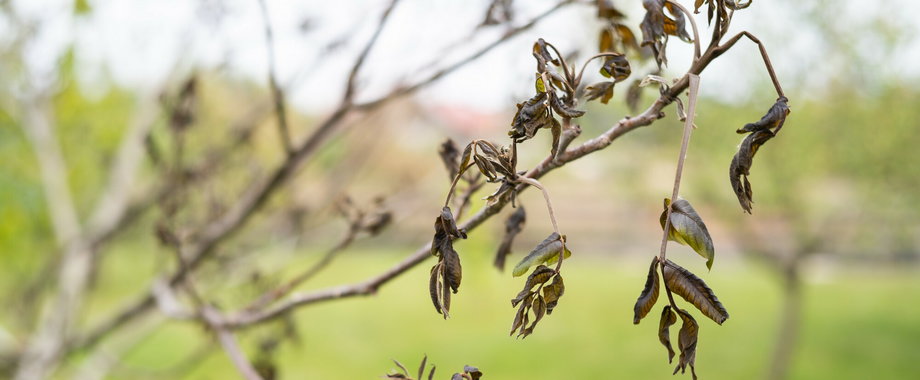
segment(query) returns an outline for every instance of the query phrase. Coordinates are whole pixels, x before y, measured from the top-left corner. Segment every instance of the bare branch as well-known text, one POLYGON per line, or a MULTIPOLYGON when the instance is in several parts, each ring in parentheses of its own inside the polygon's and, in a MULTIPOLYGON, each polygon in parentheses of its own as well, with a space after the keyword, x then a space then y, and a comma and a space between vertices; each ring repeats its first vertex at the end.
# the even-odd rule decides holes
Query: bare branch
POLYGON ((277 80, 272 26, 270 20, 265 0, 258 0, 262 16, 265 29, 265 36, 268 70, 268 75, 269 85, 271 93, 281 141, 286 153, 290 155, 293 150, 293 146, 288 125, 285 102, 284 92, 280 87, 277 80))
POLYGON ((351 68, 347 81, 342 103, 349 105, 352 103, 356 86, 357 75, 372 48, 375 44, 389 17, 399 0, 392 0, 380 17, 380 21, 372 36, 368 41, 351 68))
POLYGON ((236 368, 245 379, 250 380, 262 380, 262 378, 257 372, 242 351, 232 333, 227 328, 223 327, 222 318, 218 312, 212 308, 206 306, 201 309, 203 319, 214 331, 217 335, 218 340, 236 368))

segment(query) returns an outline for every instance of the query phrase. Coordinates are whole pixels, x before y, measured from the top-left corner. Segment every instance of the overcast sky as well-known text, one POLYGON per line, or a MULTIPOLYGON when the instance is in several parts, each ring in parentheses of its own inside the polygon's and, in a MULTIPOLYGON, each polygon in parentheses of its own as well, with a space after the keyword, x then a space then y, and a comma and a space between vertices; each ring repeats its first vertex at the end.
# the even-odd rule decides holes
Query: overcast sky
MULTIPOLYGON (((47 77, 67 45, 75 43, 80 81, 90 89, 104 90, 109 77, 120 85, 140 89, 156 89, 177 66, 180 70, 219 68, 231 76, 265 82, 267 66, 263 24, 257 0, 89 0, 92 10, 88 15, 75 18, 72 11, 73 0, 13 0, 14 9, 23 18, 40 21, 38 38, 26 49, 29 69, 36 81, 47 77)), ((878 76, 916 78, 920 75, 920 45, 917 38, 920 26, 911 19, 920 11, 920 2, 908 0, 869 2, 858 0, 825 1, 759 0, 746 10, 736 13, 732 30, 748 30, 760 36, 769 49, 784 87, 818 90, 834 79, 871 81, 878 76)), ((344 76, 361 46, 368 38, 388 0, 266 0, 275 34, 278 73, 281 83, 296 83, 289 93, 290 102, 304 111, 320 111, 334 105, 341 92, 344 76), (324 48, 334 41, 346 41, 340 49, 329 52, 324 48)), ((448 63, 500 35, 504 27, 485 28, 472 39, 469 34, 482 19, 487 0, 401 0, 361 74, 361 95, 371 97, 402 81, 411 83, 431 62, 448 63), (444 49, 462 41, 457 50, 444 49)), ((529 46, 540 36, 566 51, 596 49, 598 25, 590 6, 572 5, 542 22, 538 26, 421 93, 424 102, 462 104, 494 112, 531 96, 534 65, 529 46)), ((718 60, 703 76, 703 94, 742 102, 769 82, 755 46, 747 44, 718 60)), ((669 45, 670 73, 682 72, 688 65, 692 47, 673 38, 669 45)), ((517 24, 555 4, 550 0, 515 1, 517 24)), ((613 3, 626 10, 635 32, 643 11, 639 0, 618 0, 613 3)), ((8 24, 0 21, 0 36, 13 32, 8 24)), ((705 14, 697 17, 700 27, 706 29, 705 14)), ((645 72, 634 67, 634 76, 645 72)))

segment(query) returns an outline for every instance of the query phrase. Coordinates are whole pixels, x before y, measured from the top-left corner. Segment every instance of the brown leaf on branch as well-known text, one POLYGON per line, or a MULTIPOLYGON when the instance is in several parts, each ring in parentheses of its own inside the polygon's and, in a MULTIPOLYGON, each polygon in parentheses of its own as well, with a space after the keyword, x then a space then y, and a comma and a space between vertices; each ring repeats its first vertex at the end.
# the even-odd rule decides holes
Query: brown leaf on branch
POLYGON ((539 265, 528 278, 522 291, 511 301, 512 307, 518 307, 515 316, 510 334, 514 335, 516 331, 519 338, 525 338, 532 333, 545 314, 550 314, 557 304, 559 298, 564 294, 564 287, 561 276, 554 270, 543 265, 539 265), (554 279, 551 284, 546 285, 550 278, 554 279), (530 313, 533 313, 533 321, 530 320, 530 313), (541 287, 544 292, 540 294, 541 287))
POLYGON ((677 310, 683 322, 682 326, 679 332, 678 345, 681 353, 679 358, 679 362, 673 373, 676 374, 679 369, 681 373, 685 373, 686 367, 689 366, 694 380, 698 379, 694 367, 699 328, 697 322, 689 313, 684 310, 677 310))
POLYGON ((605 81, 597 83, 588 86, 585 90, 586 101, 591 101, 600 98, 601 103, 606 104, 612 98, 614 94, 614 90, 615 82, 611 81, 605 81))
POLYGON ((505 234, 499 246, 495 256, 494 265, 500 270, 504 269, 506 258, 511 252, 511 248, 514 238, 521 232, 525 225, 526 221, 526 212, 523 206, 519 206, 516 211, 509 216, 505 223, 505 234))
POLYGON ((600 72, 605 78, 614 78, 614 82, 620 82, 628 78, 631 73, 631 70, 629 62, 623 54, 619 54, 614 56, 610 56, 606 58, 600 72))
POLYGON ((666 50, 668 39, 668 35, 675 35, 687 42, 693 41, 686 31, 684 18, 682 12, 678 9, 669 5, 666 7, 675 18, 673 19, 664 14, 665 0, 643 0, 643 6, 647 11, 640 25, 643 37, 641 44, 643 46, 649 46, 653 51, 659 68, 663 65, 667 65, 666 50))
MULTIPOLYGON (((714 249, 711 237, 702 219, 688 201, 679 198, 673 205, 670 220, 671 227, 668 235, 668 239, 684 245, 688 245, 701 256, 707 259, 706 267, 711 269, 714 258, 714 249)), ((663 229, 670 199, 665 198, 664 203, 664 210, 660 216, 660 223, 663 229)))
POLYGON ((748 179, 754 156, 763 144, 774 137, 782 127, 790 111, 785 97, 780 97, 765 115, 757 122, 747 124, 736 132, 740 134, 750 133, 741 143, 730 165, 730 182, 744 212, 751 213, 753 200, 751 185, 748 179))
POLYGON ((432 243, 431 254, 439 257, 439 262, 432 267, 429 282, 429 291, 436 310, 443 315, 445 319, 449 317, 451 290, 455 295, 459 288, 462 277, 462 272, 458 253, 453 249, 452 240, 458 238, 466 238, 465 232, 458 228, 449 207, 444 207, 440 215, 435 222, 435 228, 436 232, 432 243))
POLYGON ((541 128, 550 127, 552 124, 552 120, 547 103, 547 97, 546 93, 539 93, 532 98, 522 103, 517 104, 518 110, 514 117, 511 125, 513 129, 507 134, 518 143, 534 137, 537 131, 541 128))
POLYGON ((664 280, 668 289, 672 292, 681 296, 683 299, 692 304, 705 315, 717 323, 721 325, 729 316, 728 312, 720 302, 712 290, 706 285, 704 281, 689 271, 667 259, 663 266, 663 270, 664 280))
POLYGON ((669 330, 670 326, 676 323, 676 317, 670 305, 666 305, 663 309, 659 325, 659 341, 665 346, 668 351, 668 357, 669 363, 671 363, 675 354, 671 344, 669 330))
POLYGON ((545 302, 546 302, 547 314, 551 314, 557 304, 559 299, 564 295, 565 289, 563 278, 559 275, 555 275, 551 284, 543 287, 543 294, 545 302))
POLYGON ((649 270, 646 283, 634 307, 634 324, 639 324, 642 318, 644 318, 652 308, 656 302, 659 295, 659 286, 660 288, 657 266, 658 268, 658 257, 653 257, 649 270))

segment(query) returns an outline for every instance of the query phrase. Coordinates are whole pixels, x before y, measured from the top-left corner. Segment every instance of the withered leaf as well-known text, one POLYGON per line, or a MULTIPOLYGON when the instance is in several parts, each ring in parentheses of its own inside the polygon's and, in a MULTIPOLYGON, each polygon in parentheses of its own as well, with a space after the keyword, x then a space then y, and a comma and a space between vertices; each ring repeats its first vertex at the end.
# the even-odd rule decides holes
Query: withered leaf
POLYGON ((632 113, 638 112, 638 108, 642 93, 642 89, 640 86, 641 80, 634 80, 631 84, 627 90, 626 101, 627 106, 632 113))
MULTIPOLYGON (((448 138, 441 145, 439 151, 439 155, 451 180, 458 174, 460 166, 458 160, 460 157, 460 152, 453 140, 448 138)), ((467 150, 469 150, 470 146, 467 146, 467 150)))
POLYGON ((658 268, 658 257, 653 257, 649 270, 646 283, 634 307, 634 324, 638 324, 649 312, 656 302, 659 295, 659 286, 660 288, 657 266, 658 268))
POLYGON ((585 111, 577 110, 568 106, 556 95, 551 93, 550 96, 550 102, 553 110, 557 113, 565 117, 570 118, 577 118, 584 115, 585 111))
POLYGON ((614 78, 615 82, 620 82, 626 79, 631 73, 630 65, 624 54, 618 54, 606 58, 600 72, 605 77, 610 78, 614 78))
POLYGON ((425 355, 420 365, 417 374, 417 378, 421 380, 424 374, 424 370, 427 362, 427 355, 425 355))
POLYGON ((600 98, 601 103, 607 104, 609 100, 613 97, 614 93, 614 88, 615 82, 611 81, 605 81, 597 83, 588 86, 585 90, 586 101, 591 101, 600 98))
POLYGON ((665 22, 664 29, 667 34, 679 37, 682 40, 686 42, 692 42, 692 39, 686 30, 686 21, 683 12, 673 4, 666 2, 665 6, 674 17, 673 19, 665 17, 665 22))
POLYGON ((664 280, 669 290, 674 293, 680 295, 683 299, 692 304, 705 315, 717 323, 721 325, 729 316, 728 312, 718 299, 712 290, 706 285, 704 281, 689 271, 667 259, 663 266, 664 280))
POLYGON ((767 129, 763 129, 755 132, 745 137, 741 144, 730 165, 730 182, 735 193, 744 212, 751 214, 753 201, 752 194, 752 189, 748 178, 755 154, 764 143, 774 137, 774 133, 767 129))
POLYGON ((533 137, 538 129, 551 126, 552 120, 547 103, 547 93, 538 93, 532 98, 522 103, 517 104, 518 109, 511 124, 512 128, 508 133, 511 138, 518 142, 524 141, 533 137))
POLYGON ((514 238, 521 232, 525 225, 526 221, 526 212, 523 206, 519 206, 516 211, 509 216, 505 223, 505 234, 499 246, 495 257, 494 264, 499 270, 503 270, 504 268, 507 255, 511 253, 511 248, 514 238))
POLYGON ((498 180, 498 174, 495 168, 492 163, 488 160, 479 155, 474 155, 473 157, 474 161, 478 168, 481 173, 486 177, 489 182, 494 182, 498 180))
POLYGON ((606 52, 613 51, 613 39, 612 34, 610 30, 605 28, 601 32, 599 39, 599 52, 606 52))
MULTIPOLYGON (((532 266, 544 263, 554 263, 558 258, 559 254, 563 251, 565 238, 554 232, 538 245, 523 259, 515 267, 512 272, 514 277, 518 277, 526 273, 532 266)), ((567 249, 565 249, 564 255, 566 259, 571 256, 571 252, 567 249)))
POLYGON ((666 305, 663 310, 662 313, 659 326, 659 341, 668 349, 668 357, 669 363, 671 363, 675 354, 671 344, 669 330, 670 326, 676 323, 676 317, 674 313, 671 309, 670 305, 666 305))
POLYGON ((431 372, 430 370, 428 377, 428 380, 433 380, 436 368, 436 366, 432 366, 431 372))
POLYGON ((439 278, 441 269, 440 268, 444 263, 439 262, 433 266, 431 270, 429 282, 429 290, 431 299, 436 310, 439 314, 443 312, 442 311, 440 297, 441 292, 440 289, 441 283, 440 285, 439 278))
POLYGON ((684 373, 687 366, 689 365, 694 380, 698 379, 694 367, 699 328, 697 322, 689 313, 684 310, 677 310, 683 322, 682 326, 679 332, 678 342, 678 346, 681 352, 678 365, 674 371, 675 375, 679 370, 684 373))
POLYGON ((640 25, 640 29, 643 36, 641 46, 649 46, 653 51, 658 66, 666 65, 667 61, 665 51, 667 40, 667 36, 664 29, 664 25, 663 0, 643 0, 643 6, 647 11, 640 25))
POLYGON ((547 48, 546 42, 541 37, 533 44, 533 55, 537 61, 537 72, 542 73, 546 71, 546 66, 548 63, 559 64, 551 56, 547 48))
POLYGON ((543 287, 543 294, 546 304, 547 314, 551 314, 557 304, 559 299, 564 295, 565 289, 564 283, 561 274, 556 274, 553 278, 552 284, 543 287))
POLYGON ((452 375, 451 380, 466 380, 463 375, 459 373, 456 373, 452 375))
POLYGON ((531 289, 546 282, 555 274, 554 270, 544 265, 540 265, 534 270, 528 278, 523 289, 511 302, 513 307, 515 306, 527 297, 532 292, 531 289))
POLYGON ((597 17, 599 18, 614 19, 618 19, 623 18, 626 16, 621 12, 613 5, 611 1, 607 0, 598 0, 596 6, 597 4, 597 17))
POLYGON ((775 134, 781 129, 790 110, 788 106, 788 99, 785 97, 780 97, 762 118, 756 122, 747 124, 742 128, 735 131, 740 134, 751 132, 754 132, 766 129, 771 129, 775 134))
POLYGON ((429 281, 429 291, 437 312, 442 314, 445 319, 449 317, 448 313, 450 309, 450 290, 456 293, 459 287, 462 276, 459 256, 452 246, 454 238, 466 238, 465 232, 458 228, 449 207, 444 207, 435 222, 435 235, 432 242, 431 253, 439 257, 438 263, 433 267, 429 281))
MULTIPOLYGON (((712 264, 714 260, 714 249, 711 237, 702 219, 687 200, 679 198, 673 203, 670 221, 671 227, 668 234, 668 239, 684 245, 687 245, 694 249, 699 255, 707 259, 707 267, 711 269, 712 264)), ((660 216, 660 223, 663 229, 670 199, 665 198, 664 203, 664 210, 660 216)))
POLYGON ((781 96, 758 122, 747 124, 735 132, 742 133, 753 132, 742 141, 730 165, 730 182, 744 212, 751 213, 753 200, 751 186, 748 179, 754 156, 763 144, 774 137, 782 127, 790 111, 787 98, 781 96))
POLYGON ((471 380, 478 380, 483 375, 482 373, 478 368, 466 365, 464 367, 464 372, 469 375, 471 380))

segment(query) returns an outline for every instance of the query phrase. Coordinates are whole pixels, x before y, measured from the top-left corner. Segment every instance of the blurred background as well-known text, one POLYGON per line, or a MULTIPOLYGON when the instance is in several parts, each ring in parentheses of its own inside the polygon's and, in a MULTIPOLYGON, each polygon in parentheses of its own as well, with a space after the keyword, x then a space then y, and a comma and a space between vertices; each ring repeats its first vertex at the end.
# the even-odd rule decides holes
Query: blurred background
MULTIPOLYGON (((357 57, 374 36, 389 0, 0 0, 0 377, 26 378, 17 367, 34 347, 42 347, 42 326, 54 326, 56 309, 68 311, 42 377, 74 379, 229 379, 241 376, 203 323, 170 315, 161 296, 144 299, 182 266, 175 255, 248 202, 248 188, 269 181, 288 159, 277 119, 279 103, 294 147, 337 117, 357 57), (144 311, 118 319, 140 299, 144 311)), ((732 316, 721 327, 701 317, 696 372, 708 379, 904 379, 920 376, 920 4, 910 1, 756 1, 732 19, 732 30, 757 34, 768 50, 793 111, 779 135, 757 154, 750 179, 754 187, 754 215, 742 214, 728 180, 729 164, 741 139, 734 131, 759 119, 776 100, 756 45, 743 40, 701 74, 702 91, 681 190, 708 225, 717 251, 711 272, 690 248, 671 244, 668 257, 705 279, 732 316)), ((437 153, 443 141, 452 138, 461 148, 473 138, 505 143, 516 104, 533 96, 532 43, 540 37, 579 63, 597 51, 598 33, 606 25, 593 2, 400 0, 353 79, 355 104, 386 103, 347 113, 282 183, 212 247, 190 246, 208 255, 192 265, 198 294, 220 310, 233 310, 320 264, 322 269, 294 289, 308 295, 312 290, 357 283, 391 268, 431 239, 431 226, 451 182, 437 153), (383 229, 357 228, 354 215, 387 215, 383 229), (431 83, 401 97, 387 95, 432 77, 431 83)), ((673 106, 653 124, 542 178, 574 256, 566 262, 566 294, 552 313, 523 341, 506 336, 514 314, 509 302, 523 281, 491 266, 509 207, 455 244, 463 261, 463 289, 454 297, 450 320, 434 313, 427 291, 430 259, 367 296, 306 306, 266 324, 235 331, 242 352, 262 371, 274 371, 274 379, 376 379, 395 368, 391 358, 414 370, 426 354, 440 377, 477 365, 489 379, 671 379, 672 366, 657 338, 657 317, 631 324, 633 305, 659 247, 661 199, 670 196, 682 129, 673 106)), ((618 86, 609 105, 590 102, 577 145, 634 114, 624 102, 628 84, 653 71, 654 62, 632 61, 632 77, 618 86)), ((529 212, 508 262, 515 262, 552 231, 541 193, 524 191, 516 201, 529 212)), ((672 37, 662 77, 679 78, 689 67, 693 46, 672 37)), ((547 154, 550 138, 546 132, 519 147, 521 168, 533 167, 547 154)), ((636 34, 644 12, 640 1, 613 0, 636 34)), ((470 216, 497 185, 486 184, 463 213, 470 216)), ((176 286, 175 304, 192 305, 199 301, 176 286)), ((640 111, 658 97, 647 88, 640 99, 640 111)), ((705 10, 695 17, 708 43, 705 10)))

